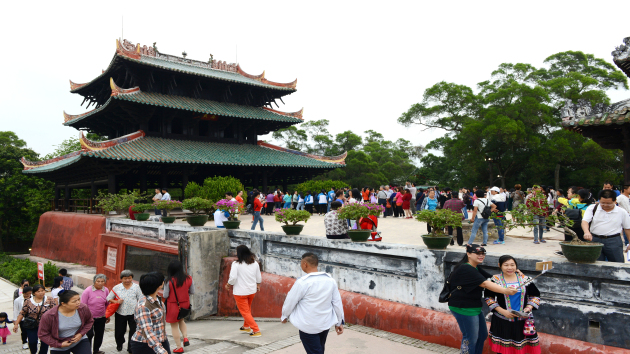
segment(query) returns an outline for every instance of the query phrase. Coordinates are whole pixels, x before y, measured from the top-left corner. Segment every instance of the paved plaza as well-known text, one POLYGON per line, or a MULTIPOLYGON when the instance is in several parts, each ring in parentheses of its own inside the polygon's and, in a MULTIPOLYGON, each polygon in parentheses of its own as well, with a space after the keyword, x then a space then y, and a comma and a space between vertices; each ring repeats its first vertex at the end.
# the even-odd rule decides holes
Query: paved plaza
MULTIPOLYGON (((188 322, 189 335, 191 346, 186 347, 186 353, 195 354, 264 354, 268 353, 287 354, 296 354, 305 352, 299 338, 298 330, 291 323, 283 324, 277 318, 256 318, 264 336, 256 338, 252 338, 238 330, 242 323, 242 318, 236 317, 228 317, 188 322)), ((328 337, 326 352, 341 354, 379 354, 395 352, 399 354, 430 354, 435 353, 452 354, 459 353, 457 349, 443 346, 388 332, 360 326, 349 325, 341 336, 337 336, 333 328, 328 337)), ((15 286, 7 281, 0 278, 0 312, 7 312, 12 319, 13 313, 12 298, 15 286)), ((6 345, 0 346, 0 354, 11 353, 29 353, 28 349, 23 351, 19 333, 8 336, 6 345)), ((114 320, 106 325, 105 337, 101 350, 107 353, 117 353, 114 337, 114 320)), ((166 326, 172 350, 176 348, 170 333, 170 325, 166 326)), ((83 291, 76 287, 72 290, 83 291)), ((10 330, 14 327, 9 325, 10 330)))

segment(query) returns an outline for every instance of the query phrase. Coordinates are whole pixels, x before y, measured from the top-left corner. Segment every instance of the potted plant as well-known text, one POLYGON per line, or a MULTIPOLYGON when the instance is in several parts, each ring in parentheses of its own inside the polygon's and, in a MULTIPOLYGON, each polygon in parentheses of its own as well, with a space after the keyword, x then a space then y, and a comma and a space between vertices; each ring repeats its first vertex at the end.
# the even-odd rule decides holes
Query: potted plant
POLYGON ((450 242, 453 236, 444 234, 444 229, 448 226, 454 228, 462 226, 461 214, 452 211, 448 209, 438 209, 436 210, 423 210, 414 215, 417 221, 424 222, 428 224, 431 228, 431 234, 423 235, 422 236, 423 241, 428 249, 446 249, 450 242))
POLYGON ((534 192, 528 199, 527 203, 521 204, 515 209, 506 213, 512 216, 507 220, 502 220, 506 232, 517 227, 537 227, 539 223, 533 223, 533 219, 535 215, 545 216, 550 223, 554 225, 558 224, 560 228, 553 226, 549 228, 572 236, 573 240, 569 242, 565 241, 560 243, 563 254, 570 262, 581 263, 595 263, 601 252, 603 247, 603 243, 593 242, 588 242, 580 240, 571 228, 575 223, 564 214, 566 207, 562 208, 562 213, 555 212, 550 215, 546 215, 546 197, 542 192, 540 187, 535 185, 533 188, 534 192))
POLYGON ((243 208, 243 204, 237 201, 222 199, 217 202, 214 206, 217 210, 221 210, 229 213, 228 221, 223 221, 223 224, 226 229, 238 229, 242 221, 238 220, 238 215, 242 212, 243 208))
MULTIPOLYGON (((365 205, 357 202, 355 203, 345 203, 342 207, 337 210, 337 217, 340 219, 346 219, 355 220, 358 228, 361 220, 359 219, 367 217, 370 215, 370 209, 365 205)), ((355 229, 357 230, 349 230, 348 235, 352 241, 357 242, 365 242, 369 238, 371 234, 371 230, 355 229)))
POLYGON ((164 223, 173 223, 177 219, 173 216, 168 216, 168 213, 172 210, 176 208, 182 208, 182 202, 175 200, 162 200, 152 203, 155 208, 163 211, 164 215, 162 215, 161 220, 164 223))
POLYGON ((145 213, 145 211, 152 208, 153 206, 152 204, 142 203, 141 204, 137 204, 133 206, 132 207, 132 211, 136 213, 134 216, 137 221, 146 221, 150 218, 150 213, 145 213))
POLYGON ((286 235, 299 235, 303 229, 304 225, 296 223, 302 221, 307 222, 311 215, 308 211, 303 210, 287 209, 275 209, 275 220, 285 224, 281 226, 284 231, 286 235))
POLYGON ((191 211, 193 215, 186 216, 186 221, 192 226, 204 226, 208 219, 207 211, 212 207, 212 201, 198 197, 192 197, 184 200, 182 204, 182 208, 191 211))

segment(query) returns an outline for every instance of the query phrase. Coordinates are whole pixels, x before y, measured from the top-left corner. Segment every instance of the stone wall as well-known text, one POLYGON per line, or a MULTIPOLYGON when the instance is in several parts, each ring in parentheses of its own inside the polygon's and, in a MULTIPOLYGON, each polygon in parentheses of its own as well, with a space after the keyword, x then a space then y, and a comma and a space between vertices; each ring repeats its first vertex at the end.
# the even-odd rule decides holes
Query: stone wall
MULTIPOLYGON (((444 251, 432 251, 421 246, 381 243, 355 243, 343 240, 328 240, 322 237, 304 236, 288 236, 277 233, 242 230, 228 230, 231 252, 240 244, 248 245, 259 258, 264 272, 281 276, 295 278, 303 276, 298 262, 303 252, 315 252, 320 258, 321 270, 328 272, 337 280, 340 289, 392 302, 448 313, 447 305, 437 302, 445 278, 450 272, 451 266, 463 257, 464 249, 455 248, 444 251)), ((554 270, 537 279, 536 283, 542 293, 543 304, 535 314, 537 327, 541 332, 605 345, 630 349, 630 295, 630 264, 617 264, 601 262, 594 264, 577 264, 568 262, 564 257, 554 257, 554 270)), ((163 242, 172 242, 165 237, 159 238, 161 231, 164 235, 217 229, 206 227, 193 227, 110 219, 108 228, 120 230, 139 230, 148 238, 158 235, 157 239, 163 242)), ((542 260, 535 257, 514 255, 519 262, 519 268, 527 275, 535 275, 535 263, 542 260)), ((490 273, 498 273, 498 258, 503 254, 490 252, 486 258, 485 267, 490 273)))

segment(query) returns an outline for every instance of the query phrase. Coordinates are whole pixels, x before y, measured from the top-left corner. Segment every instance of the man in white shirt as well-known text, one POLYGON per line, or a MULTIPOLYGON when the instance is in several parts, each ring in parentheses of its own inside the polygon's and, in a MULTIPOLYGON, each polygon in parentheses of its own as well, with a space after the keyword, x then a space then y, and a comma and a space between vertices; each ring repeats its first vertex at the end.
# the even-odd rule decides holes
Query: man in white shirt
POLYGON ((161 200, 171 200, 171 197, 169 193, 168 192, 167 188, 162 188, 162 192, 163 194, 161 200))
MULTIPOLYGON (((628 236, 630 236, 630 217, 626 211, 615 205, 616 197, 616 193, 612 190, 602 190, 599 194, 599 204, 590 205, 586 210, 583 216, 581 225, 584 232, 584 240, 602 243, 603 247, 598 260, 603 261, 607 259, 610 262, 617 262, 624 263, 623 244, 620 234, 620 228, 628 236)), ((626 251, 630 250, 630 244, 626 249, 626 251)))
MULTIPOLYGON (((506 199, 507 201, 505 194, 500 191, 500 188, 495 186, 490 189, 488 198, 492 204, 496 205, 497 209, 502 212, 506 210, 506 199)), ((493 244, 506 244, 504 239, 505 235, 505 230, 502 226, 502 219, 492 219, 494 223, 497 228, 498 234, 498 240, 494 241, 493 244)))
MULTIPOLYGON (((156 193, 152 199, 154 202, 157 201, 162 200, 162 194, 159 189, 156 188, 155 190, 155 194, 156 193)), ((161 215, 161 211, 156 208, 155 209, 155 215, 161 215)))
POLYGON ((488 236, 487 226, 490 219, 484 219, 482 216, 483 211, 486 207, 490 207, 492 211, 496 211, 496 205, 492 203, 488 198, 484 198, 485 192, 479 189, 474 193, 477 197, 473 204, 473 212, 472 217, 470 222, 473 223, 471 234, 468 244, 473 244, 478 231, 481 226, 482 230, 483 236, 483 241, 482 246, 487 246, 488 236))
MULTIPOLYGON (((617 203, 619 207, 625 210, 630 214, 630 185, 625 185, 622 187, 622 191, 621 193, 617 198, 617 203)), ((624 238, 626 246, 630 245, 629 238, 624 234, 624 238)))
POLYGON ((301 268, 307 274, 296 281, 286 297, 282 311, 281 323, 286 323, 289 318, 292 324, 299 329, 299 335, 307 354, 324 354, 325 344, 330 327, 334 325, 338 335, 343 334, 343 320, 344 316, 341 298, 335 280, 325 272, 318 272, 318 256, 309 252, 302 255, 301 268))

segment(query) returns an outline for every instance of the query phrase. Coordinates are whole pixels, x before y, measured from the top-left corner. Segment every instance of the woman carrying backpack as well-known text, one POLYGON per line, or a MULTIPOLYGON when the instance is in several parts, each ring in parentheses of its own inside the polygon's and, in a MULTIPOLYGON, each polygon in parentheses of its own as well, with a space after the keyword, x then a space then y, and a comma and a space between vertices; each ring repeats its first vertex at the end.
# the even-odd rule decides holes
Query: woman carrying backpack
POLYGON ((187 334, 187 328, 184 319, 190 312, 191 305, 190 302, 190 294, 194 294, 194 284, 192 278, 185 273, 182 263, 178 260, 174 260, 170 262, 167 271, 168 277, 165 284, 163 292, 163 297, 166 301, 166 322, 170 323, 173 337, 176 344, 176 349, 172 351, 175 353, 184 353, 184 347, 190 345, 187 334), (182 345, 182 335, 183 336, 183 347, 182 345))

